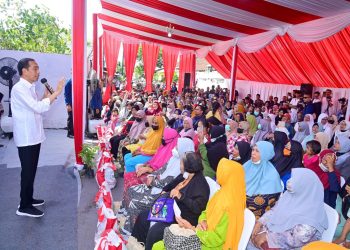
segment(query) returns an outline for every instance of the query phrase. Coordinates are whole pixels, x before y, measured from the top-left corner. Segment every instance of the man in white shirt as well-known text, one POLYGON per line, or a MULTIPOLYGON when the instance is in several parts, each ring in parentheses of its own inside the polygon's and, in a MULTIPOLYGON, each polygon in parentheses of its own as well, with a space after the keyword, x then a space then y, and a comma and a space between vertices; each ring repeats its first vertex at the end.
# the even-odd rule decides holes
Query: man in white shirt
POLYGON ((13 118, 13 131, 15 144, 18 148, 18 152, 21 163, 21 178, 20 205, 16 213, 18 216, 40 217, 45 214, 35 207, 44 204, 44 200, 33 199, 33 186, 35 178, 39 156, 41 143, 45 140, 42 117, 42 114, 50 109, 50 104, 61 94, 65 81, 63 78, 59 81, 56 91, 50 95, 46 89, 43 100, 39 100, 35 91, 35 83, 39 77, 39 67, 34 59, 24 58, 19 61, 18 66, 18 71, 21 78, 19 82, 13 87, 11 94, 11 106, 13 118))

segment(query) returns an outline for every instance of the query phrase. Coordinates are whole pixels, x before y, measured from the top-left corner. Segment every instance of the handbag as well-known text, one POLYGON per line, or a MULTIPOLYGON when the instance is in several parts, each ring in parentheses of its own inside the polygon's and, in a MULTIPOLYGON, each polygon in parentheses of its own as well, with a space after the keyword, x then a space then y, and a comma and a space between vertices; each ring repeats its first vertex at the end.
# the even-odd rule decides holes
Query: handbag
POLYGON ((161 222, 172 223, 174 220, 174 211, 173 207, 174 201, 172 198, 166 197, 161 197, 159 196, 155 201, 151 208, 148 216, 148 220, 150 221, 157 222, 161 222))
POLYGON ((201 244, 200 240, 196 234, 195 231, 188 229, 182 228, 177 224, 173 224, 169 227, 165 228, 164 233, 164 244, 166 249, 169 250, 201 250, 201 244))
POLYGON ((126 249, 129 250, 144 250, 145 248, 144 244, 142 242, 138 242, 137 239, 132 236, 131 235, 128 239, 126 246, 126 249))

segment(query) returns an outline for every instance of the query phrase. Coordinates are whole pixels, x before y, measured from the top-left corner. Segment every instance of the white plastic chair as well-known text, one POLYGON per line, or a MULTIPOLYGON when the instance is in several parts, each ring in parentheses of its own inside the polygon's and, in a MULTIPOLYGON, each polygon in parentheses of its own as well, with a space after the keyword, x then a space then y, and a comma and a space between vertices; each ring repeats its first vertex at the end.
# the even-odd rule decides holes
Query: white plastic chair
POLYGON ((238 246, 238 250, 245 250, 249 241, 253 230, 255 225, 255 215, 250 210, 246 208, 244 212, 244 225, 240 241, 238 246))
POLYGON ((336 229, 339 220, 339 216, 336 210, 326 204, 324 204, 324 205, 328 220, 328 229, 323 232, 322 237, 322 241, 328 242, 332 242, 336 229))
POLYGON ((213 195, 220 189, 220 185, 213 180, 213 179, 209 177, 205 177, 210 189, 210 194, 209 199, 212 198, 213 195))

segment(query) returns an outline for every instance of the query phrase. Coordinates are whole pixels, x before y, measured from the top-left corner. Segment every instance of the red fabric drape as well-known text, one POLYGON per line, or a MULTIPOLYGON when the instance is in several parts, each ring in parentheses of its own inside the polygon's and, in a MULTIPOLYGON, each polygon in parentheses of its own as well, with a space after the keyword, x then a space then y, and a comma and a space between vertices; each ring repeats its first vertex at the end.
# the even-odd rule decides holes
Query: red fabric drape
POLYGON ((302 83, 311 83, 315 86, 324 87, 350 88, 350 27, 347 28, 328 38, 318 42, 312 43, 303 43, 294 41, 287 35, 281 37, 277 37, 265 48, 257 52, 249 54, 240 51, 238 55, 238 66, 237 79, 264 82, 291 84, 298 85, 302 83))
POLYGON ((226 55, 220 56, 216 55, 214 52, 210 51, 205 58, 223 77, 227 79, 230 78, 231 78, 231 63, 232 59, 229 61, 228 62, 227 57, 224 56, 226 55))
POLYGON ((166 90, 168 90, 169 91, 171 87, 171 83, 173 79, 175 69, 177 62, 179 51, 174 48, 163 46, 162 49, 162 55, 163 59, 164 71, 166 83, 166 90))
POLYGON ((99 44, 98 42, 99 50, 99 78, 102 79, 103 77, 103 37, 102 34, 99 38, 99 44))
POLYGON ((106 32, 104 32, 104 40, 103 38, 104 43, 104 47, 105 57, 107 69, 108 77, 114 77, 114 73, 115 74, 118 57, 120 46, 120 41, 119 41, 112 35, 106 32))
POLYGON ((152 87, 153 77, 158 57, 159 50, 159 46, 155 44, 147 43, 143 42, 142 45, 142 52, 144 65, 144 69, 146 81, 146 90, 148 93, 152 92, 152 87))
POLYGON ((97 15, 95 12, 93 15, 93 68, 97 73, 97 57, 98 59, 97 52, 97 15))
POLYGON ((115 86, 112 83, 112 82, 116 69, 118 57, 120 46, 120 41, 119 41, 112 35, 106 32, 104 32, 104 39, 103 37, 104 44, 104 48, 106 64, 107 69, 108 79, 106 89, 103 95, 103 104, 106 104, 111 95, 112 91, 115 90, 115 86))
POLYGON ((125 64, 126 78, 127 85, 126 86, 126 90, 131 91, 132 89, 132 78, 136 61, 138 50, 139 45, 136 43, 133 44, 123 43, 124 63, 125 64))
POLYGON ((193 85, 195 82, 195 70, 196 58, 195 54, 190 53, 186 53, 188 54, 180 55, 179 77, 178 86, 179 93, 180 92, 182 92, 182 90, 184 87, 184 74, 187 73, 191 73, 191 76, 190 87, 193 87, 193 85))
POLYGON ((73 3, 73 17, 74 15, 72 26, 72 69, 73 77, 72 75, 73 93, 73 103, 74 115, 73 119, 74 127, 74 140, 75 146, 76 160, 77 164, 83 164, 82 160, 78 155, 82 149, 83 137, 83 125, 84 117, 83 113, 84 109, 84 95, 85 73, 86 64, 83 62, 86 62, 85 51, 86 44, 85 39, 85 15, 86 9, 85 0, 74 0, 73 3))

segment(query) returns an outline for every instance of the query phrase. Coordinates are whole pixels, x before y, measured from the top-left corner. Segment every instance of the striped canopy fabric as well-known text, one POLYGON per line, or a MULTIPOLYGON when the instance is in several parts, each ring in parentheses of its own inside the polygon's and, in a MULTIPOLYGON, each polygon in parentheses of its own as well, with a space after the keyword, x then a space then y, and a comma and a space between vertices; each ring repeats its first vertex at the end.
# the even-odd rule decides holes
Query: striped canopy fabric
POLYGON ((241 38, 273 31, 280 33, 294 26, 333 16, 350 14, 350 1, 342 0, 310 0, 306 1, 274 0, 263 1, 259 0, 101 0, 102 12, 98 15, 104 30, 112 31, 124 36, 130 37, 136 40, 148 41, 160 44, 176 47, 187 50, 197 50, 201 48, 237 38, 241 38), (165 28, 170 24, 175 27, 174 33, 170 39, 166 34, 165 28))

